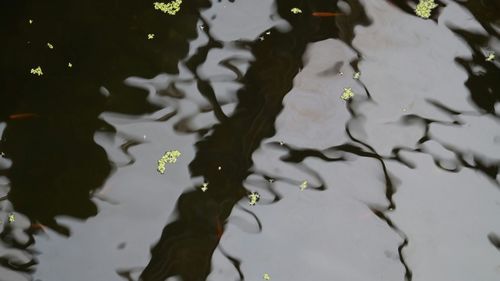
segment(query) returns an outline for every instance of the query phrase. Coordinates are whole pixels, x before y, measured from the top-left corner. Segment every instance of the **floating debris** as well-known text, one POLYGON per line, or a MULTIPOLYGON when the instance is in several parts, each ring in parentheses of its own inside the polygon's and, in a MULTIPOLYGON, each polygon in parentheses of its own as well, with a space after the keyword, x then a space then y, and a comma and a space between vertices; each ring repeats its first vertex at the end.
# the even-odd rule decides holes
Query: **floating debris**
POLYGON ((495 53, 491 52, 490 52, 486 58, 485 60, 489 62, 493 61, 493 59, 494 61, 496 56, 495 53))
POLYGON ((180 9, 180 5, 182 4, 182 0, 177 0, 167 3, 159 2, 155 2, 154 5, 155 10, 160 10, 165 13, 167 13, 170 15, 175 15, 180 9))
POLYGON ((263 278, 265 280, 270 280, 271 279, 268 273, 264 273, 263 278))
POLYGON ((356 80, 360 78, 360 72, 355 72, 353 76, 353 79, 357 79, 356 80))
POLYGON ((29 24, 32 24, 33 22, 33 20, 31 19, 29 19, 29 24))
POLYGON ((432 10, 438 6, 435 2, 434 4, 434 0, 420 0, 415 9, 415 11, 416 15, 422 18, 428 19, 430 17, 432 10))
POLYGON ((162 175, 165 171, 165 165, 168 164, 172 164, 176 162, 178 157, 182 154, 177 150, 173 150, 171 151, 167 151, 159 161, 158 159, 158 165, 157 169, 162 175))
POLYGON ((201 189, 204 193, 207 189, 208 191, 208 186, 207 188, 208 184, 209 183, 203 183, 203 184, 201 188, 201 189))
POLYGON ((308 186, 308 181, 306 180, 302 182, 300 186, 300 190, 302 191, 305 190, 308 186))
POLYGON ((343 72, 341 72, 337 73, 341 76, 343 76, 343 72))
POLYGON ((354 95, 354 93, 353 93, 351 88, 344 88, 344 90, 341 96, 341 100, 342 99, 346 101, 351 99, 354 95))
POLYGON ((71 67, 73 66, 71 62, 69 62, 68 65, 69 68, 73 68, 71 67))
POLYGON ((302 13, 302 10, 298 8, 295 7, 291 9, 291 12, 294 14, 298 14, 302 13))
POLYGON ((148 33, 147 37, 149 40, 154 39, 155 35, 156 34, 151 34, 153 33, 149 34, 148 33))
POLYGON ((11 212, 8 216, 8 222, 10 223, 14 223, 15 221, 15 215, 12 213, 11 212))
POLYGON ((249 204, 253 206, 254 205, 259 201, 260 197, 260 195, 256 192, 252 192, 252 193, 248 195, 249 200, 249 204))
POLYGON ((280 146, 283 146, 285 143, 283 141, 279 141, 280 146))
POLYGON ((276 181, 274 180, 276 179, 270 178, 268 180, 270 183, 274 183, 276 181))
POLYGON ((42 70, 40 66, 38 66, 38 67, 34 69, 32 67, 31 71, 31 75, 32 74, 40 76, 44 74, 43 73, 42 70))
POLYGON ((50 49, 54 49, 54 47, 51 43, 47 43, 48 48, 50 49))
POLYGON ((221 166, 218 166, 218 169, 219 171, 223 169, 222 168, 221 166))

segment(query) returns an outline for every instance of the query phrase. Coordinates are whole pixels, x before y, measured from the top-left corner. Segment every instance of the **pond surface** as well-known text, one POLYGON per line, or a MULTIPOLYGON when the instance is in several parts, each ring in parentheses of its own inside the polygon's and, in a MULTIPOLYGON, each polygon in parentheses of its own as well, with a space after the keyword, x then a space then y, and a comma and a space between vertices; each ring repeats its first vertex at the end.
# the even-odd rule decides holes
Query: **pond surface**
POLYGON ((180 9, 164 13, 150 1, 0 1, 0 30, 3 40, 0 64, 0 281, 175 280, 337 280, 500 281, 500 58, 500 5, 498 0, 440 0, 428 19, 415 15, 417 0, 320 0, 200 0, 177 2, 180 9), (168 151, 180 151, 175 163, 166 163, 164 173, 158 172, 158 161, 168 151))

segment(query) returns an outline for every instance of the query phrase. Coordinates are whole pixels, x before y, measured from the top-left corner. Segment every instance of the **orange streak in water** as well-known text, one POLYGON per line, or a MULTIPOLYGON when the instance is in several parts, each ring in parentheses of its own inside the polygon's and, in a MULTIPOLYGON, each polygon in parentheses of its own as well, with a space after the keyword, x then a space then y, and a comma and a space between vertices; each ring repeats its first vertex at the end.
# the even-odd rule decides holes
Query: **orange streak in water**
POLYGON ((35 117, 39 116, 35 113, 19 113, 17 114, 13 114, 9 116, 10 121, 11 120, 26 119, 35 117))
POLYGON ((312 16, 321 17, 329 17, 343 15, 342 13, 326 12, 314 12, 313 11, 312 16))
POLYGON ((218 217, 215 218, 216 222, 216 235, 218 240, 220 240, 222 236, 223 232, 223 228, 221 223, 219 219, 218 218, 218 217))

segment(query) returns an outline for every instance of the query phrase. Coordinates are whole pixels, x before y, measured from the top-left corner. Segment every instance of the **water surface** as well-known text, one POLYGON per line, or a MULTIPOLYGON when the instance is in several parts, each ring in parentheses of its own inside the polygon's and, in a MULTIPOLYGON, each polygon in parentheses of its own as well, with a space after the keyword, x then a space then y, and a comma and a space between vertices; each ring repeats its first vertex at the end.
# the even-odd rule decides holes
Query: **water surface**
POLYGON ((0 182, 0 280, 12 281, 23 280, 261 280, 266 272, 274 280, 497 280, 500 276, 500 238, 499 147, 500 62, 485 60, 491 52, 499 54, 500 7, 497 1, 439 1, 429 20, 414 15, 415 1, 281 1, 184 1, 174 17, 154 9, 152 1, 54 1, 46 4, 33 1, 1 2, 0 30, 5 41, 1 58, 0 101, 0 182), (178 150, 183 154, 161 174, 156 171, 157 160, 168 150, 178 150), (347 86, 356 94, 349 102, 339 98, 347 86), (261 199, 252 207, 247 195, 258 191, 261 199), (40 77, 29 72, 39 65, 44 71, 40 77), (8 223, 8 215, 15 214, 15 222, 8 223), (301 13, 291 13, 292 8, 300 8, 301 13), (205 181, 209 190, 199 189, 205 181))

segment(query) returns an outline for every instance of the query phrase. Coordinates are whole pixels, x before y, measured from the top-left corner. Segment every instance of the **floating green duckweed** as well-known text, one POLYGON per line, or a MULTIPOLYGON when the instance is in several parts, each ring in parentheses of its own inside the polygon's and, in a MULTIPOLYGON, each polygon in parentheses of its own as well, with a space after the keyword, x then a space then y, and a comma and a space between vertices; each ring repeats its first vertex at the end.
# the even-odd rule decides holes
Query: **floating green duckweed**
POLYGON ((341 96, 341 100, 342 99, 346 101, 351 99, 354 95, 354 93, 353 93, 351 88, 344 88, 344 90, 341 96))
POLYGON ((32 74, 40 76, 44 74, 43 73, 42 70, 40 66, 38 66, 38 67, 34 69, 32 67, 31 71, 31 75, 32 74))
POLYGON ((33 22, 33 20, 31 19, 29 19, 29 24, 32 24, 33 22))
POLYGON ((158 159, 158 164, 157 169, 159 173, 163 174, 165 171, 165 165, 168 164, 172 164, 176 162, 178 157, 182 154, 177 150, 173 150, 171 151, 167 151, 159 161, 158 159))
POLYGON ((69 68, 73 68, 71 67, 73 66, 71 62, 69 62, 68 65, 69 68))
POLYGON ((51 43, 47 43, 47 45, 49 48, 50 49, 54 49, 54 47, 51 43))
POLYGON ((148 33, 147 38, 150 40, 154 39, 155 35, 156 34, 151 34, 153 33, 149 34, 148 33))
POLYGON ((434 0, 420 0, 415 9, 415 11, 416 15, 422 18, 428 19, 430 17, 432 10, 438 6, 435 2, 434 4, 434 0))
POLYGON ((295 14, 299 14, 302 13, 302 10, 298 8, 295 7, 291 9, 291 12, 295 14))
POLYGON ((486 61, 490 62, 494 60, 495 60, 495 53, 491 52, 491 54, 490 52, 486 58, 486 61))
POLYGON ((15 215, 11 213, 11 214, 8 215, 8 222, 10 223, 14 223, 15 221, 15 215))
POLYGON ((270 280, 271 279, 268 273, 264 273, 263 278, 265 280, 270 280))
POLYGON ((249 200, 249 204, 253 206, 253 205, 257 205, 256 204, 259 200, 260 199, 260 195, 256 192, 252 192, 252 193, 248 195, 249 200))
POLYGON ((306 180, 302 182, 300 186, 300 190, 302 191, 305 190, 308 186, 308 181, 306 180))
POLYGON ((355 72, 353 76, 353 79, 357 79, 356 80, 360 78, 360 72, 355 72))
POLYGON ((180 5, 182 4, 182 0, 177 0, 167 3, 159 2, 155 2, 154 5, 155 10, 160 10, 164 13, 168 13, 170 15, 175 15, 180 9, 180 5))
POLYGON ((203 183, 203 184, 201 188, 201 189, 204 193, 207 189, 208 191, 208 186, 207 188, 208 184, 209 183, 203 183))

